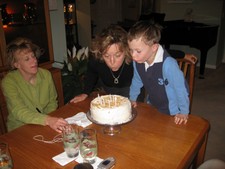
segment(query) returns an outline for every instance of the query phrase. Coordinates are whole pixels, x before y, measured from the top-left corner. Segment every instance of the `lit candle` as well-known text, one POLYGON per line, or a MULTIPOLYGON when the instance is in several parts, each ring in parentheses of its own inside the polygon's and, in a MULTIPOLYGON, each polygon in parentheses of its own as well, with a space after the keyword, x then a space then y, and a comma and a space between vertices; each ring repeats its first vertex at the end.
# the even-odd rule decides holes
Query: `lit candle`
POLYGON ((110 101, 112 101, 112 95, 110 93, 110 101))
POLYGON ((99 95, 98 93, 98 99, 102 107, 103 102, 102 104, 102 99, 99 95))
POLYGON ((102 97, 103 104, 105 107, 105 101, 102 97))
POLYGON ((98 100, 100 100, 100 97, 98 93, 98 100))

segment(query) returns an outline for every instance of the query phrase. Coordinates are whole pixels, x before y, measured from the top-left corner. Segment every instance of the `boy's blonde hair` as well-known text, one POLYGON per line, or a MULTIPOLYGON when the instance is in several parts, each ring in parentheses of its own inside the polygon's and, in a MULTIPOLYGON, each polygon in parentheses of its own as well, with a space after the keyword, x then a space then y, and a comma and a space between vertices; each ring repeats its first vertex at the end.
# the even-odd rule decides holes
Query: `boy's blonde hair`
POLYGON ((159 42, 161 38, 161 33, 162 27, 160 25, 151 23, 152 22, 144 21, 139 21, 131 27, 128 33, 128 37, 127 35, 128 41, 133 41, 131 40, 142 38, 143 42, 148 45, 153 45, 151 44, 159 43, 159 42))

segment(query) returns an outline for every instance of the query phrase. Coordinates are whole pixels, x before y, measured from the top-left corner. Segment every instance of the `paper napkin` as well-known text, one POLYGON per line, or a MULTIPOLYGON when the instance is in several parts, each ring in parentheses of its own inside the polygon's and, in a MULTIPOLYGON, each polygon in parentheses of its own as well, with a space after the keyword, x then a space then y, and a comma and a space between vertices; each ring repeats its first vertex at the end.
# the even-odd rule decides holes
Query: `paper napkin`
POLYGON ((67 152, 63 152, 63 153, 57 155, 52 158, 52 159, 58 163, 62 166, 63 166, 73 161, 74 160, 76 159, 74 158, 69 158, 66 153, 67 152))
MULTIPOLYGON (((69 163, 73 161, 74 160, 79 163, 83 163, 83 159, 79 153, 79 156, 75 158, 71 158, 67 157, 67 156, 66 152, 62 152, 64 153, 59 154, 52 158, 54 161, 58 163, 62 166, 64 166, 69 163)), ((103 159, 102 159, 98 157, 96 157, 96 160, 94 164, 91 165, 95 168, 93 169, 97 169, 98 164, 101 162, 102 162, 103 159)))
POLYGON ((84 128, 93 123, 89 120, 88 119, 86 116, 87 115, 83 112, 81 112, 71 117, 64 119, 70 124, 75 124, 79 126, 84 127, 84 128))

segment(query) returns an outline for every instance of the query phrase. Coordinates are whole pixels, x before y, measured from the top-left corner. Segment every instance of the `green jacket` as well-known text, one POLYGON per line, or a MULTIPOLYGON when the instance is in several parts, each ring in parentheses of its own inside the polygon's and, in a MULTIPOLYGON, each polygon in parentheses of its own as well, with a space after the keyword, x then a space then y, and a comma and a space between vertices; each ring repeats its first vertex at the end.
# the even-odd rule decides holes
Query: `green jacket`
POLYGON ((33 85, 23 79, 22 75, 16 70, 9 72, 2 81, 2 88, 6 101, 9 114, 7 120, 7 124, 8 132, 16 128, 25 124, 36 124, 45 125, 45 118, 47 117, 46 113, 47 114, 53 111, 58 107, 57 100, 57 95, 53 80, 50 71, 40 68, 39 67, 38 71, 35 85, 33 85))

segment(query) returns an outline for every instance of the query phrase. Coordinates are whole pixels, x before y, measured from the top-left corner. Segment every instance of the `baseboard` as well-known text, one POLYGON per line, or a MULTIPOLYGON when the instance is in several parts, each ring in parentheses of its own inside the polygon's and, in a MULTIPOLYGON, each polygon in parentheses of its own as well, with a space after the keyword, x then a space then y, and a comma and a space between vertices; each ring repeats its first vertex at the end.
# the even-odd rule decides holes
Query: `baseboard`
POLYGON ((214 69, 218 68, 217 67, 216 65, 211 65, 207 64, 206 63, 205 68, 214 69))
MULTIPOLYGON (((218 67, 216 65, 207 64, 206 63, 205 68, 213 69, 216 69, 218 67)), ((200 63, 199 63, 195 66, 200 67, 200 63)))

